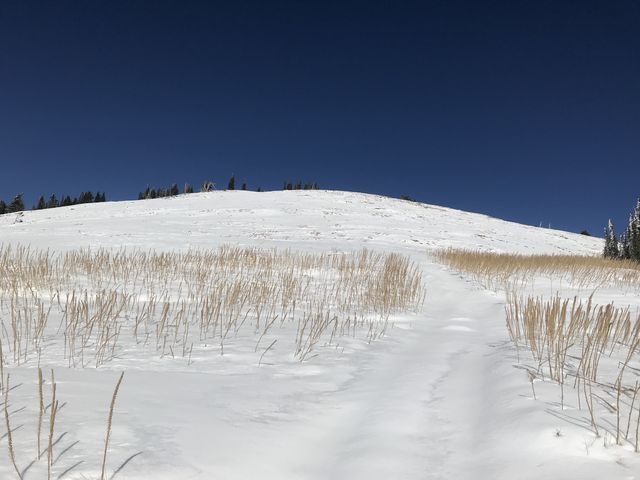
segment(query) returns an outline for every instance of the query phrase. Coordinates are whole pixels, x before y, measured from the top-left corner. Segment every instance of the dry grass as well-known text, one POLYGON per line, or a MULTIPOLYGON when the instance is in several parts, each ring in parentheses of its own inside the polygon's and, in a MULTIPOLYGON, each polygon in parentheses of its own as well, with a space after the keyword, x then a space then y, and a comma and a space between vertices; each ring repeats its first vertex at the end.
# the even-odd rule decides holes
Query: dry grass
POLYGON ((107 429, 105 439, 105 443, 102 461, 101 472, 101 480, 106 480, 106 462, 109 442, 111 434, 113 416, 115 404, 120 387, 124 376, 124 372, 122 372, 116 384, 112 397, 108 416, 107 425, 107 429))
POLYGON ((517 348, 526 348, 533 358, 534 366, 531 373, 534 377, 551 380, 559 384, 562 409, 565 404, 565 386, 568 378, 577 396, 578 407, 584 401, 594 433, 599 436, 607 422, 598 420, 597 402, 616 417, 608 423, 614 426, 616 442, 633 441, 636 450, 640 449, 636 435, 633 439, 629 438, 631 419, 634 413, 637 418, 636 425, 640 422, 640 407, 636 401, 638 389, 638 348, 640 344, 640 315, 633 319, 628 308, 617 308, 612 304, 601 306, 593 305, 591 297, 585 302, 575 299, 563 299, 558 297, 548 300, 533 297, 521 298, 511 295, 507 307, 507 325, 510 336, 517 348), (624 433, 622 421, 627 417, 627 427, 624 433))
POLYGON ((525 363, 534 399, 536 398, 534 379, 550 380, 560 386, 560 408, 565 408, 567 387, 575 393, 578 408, 586 410, 588 421, 596 437, 607 431, 620 444, 626 441, 633 444, 635 450, 640 451, 640 418, 639 375, 640 316, 631 312, 629 308, 620 308, 611 303, 604 305, 594 305, 593 294, 586 299, 554 297, 548 299, 522 294, 540 277, 551 280, 556 287, 563 285, 569 288, 596 288, 605 286, 636 290, 640 285, 640 265, 634 262, 609 260, 598 257, 550 255, 529 256, 449 249, 437 252, 436 256, 444 264, 470 275, 483 286, 497 290, 503 289, 507 295, 506 322, 508 331, 517 353, 518 361, 525 363), (630 429, 635 424, 635 436, 630 429))
MULTIPOLYGON (((57 417, 64 404, 61 404, 57 394, 57 386, 53 369, 50 378, 51 392, 50 403, 44 408, 43 391, 44 379, 40 367, 38 373, 38 400, 39 408, 33 413, 37 413, 37 439, 30 441, 26 440, 31 436, 22 432, 25 422, 20 423, 17 427, 11 424, 11 417, 19 412, 30 411, 26 406, 18 407, 13 407, 13 412, 9 412, 9 393, 12 389, 9 385, 9 373, 5 381, 6 388, 3 395, 3 404, 6 432, 0 439, 7 437, 8 458, 11 463, 15 477, 19 479, 30 478, 34 475, 38 478, 63 478, 66 473, 83 463, 85 461, 76 462, 71 468, 62 466, 58 462, 62 456, 72 448, 77 442, 72 443, 54 456, 54 447, 68 432, 56 433, 57 417), (47 443, 46 450, 41 450, 41 431, 45 410, 49 410, 47 430, 47 443), (20 456, 23 464, 18 466, 14 444, 14 432, 20 439, 20 456), (26 459, 32 459, 28 463, 26 459)), ((102 466, 100 480, 107 479, 106 464, 107 453, 109 446, 115 402, 125 373, 121 373, 112 396, 107 422, 107 431, 101 458, 102 466)), ((21 384, 12 388, 17 389, 21 384)))
MULTIPOLYGON (((248 249, 225 247, 212 251, 190 251, 182 253, 161 253, 136 251, 78 250, 59 255, 22 247, 0 248, 0 339, 8 365, 28 364, 41 359, 60 362, 61 358, 71 367, 100 366, 134 347, 162 357, 191 359, 194 346, 217 344, 222 355, 228 339, 248 332, 257 337, 256 352, 264 337, 275 334, 283 325, 296 328, 295 343, 289 346, 296 358, 304 361, 319 343, 329 342, 340 335, 354 335, 361 330, 370 341, 384 333, 391 314, 418 309, 425 298, 420 271, 408 258, 395 254, 378 254, 366 250, 347 254, 308 254, 285 251, 248 249)), ((262 348, 274 345, 272 337, 262 348)))
MULTIPOLYGON (((420 270, 406 257, 395 254, 380 254, 365 250, 351 253, 309 254, 284 251, 224 247, 217 250, 164 253, 120 250, 79 250, 60 254, 20 247, 0 247, 0 389, 4 399, 4 412, 8 441, 8 456, 18 477, 22 474, 16 461, 10 425, 11 413, 8 409, 9 375, 4 372, 21 365, 37 367, 37 389, 33 431, 22 437, 18 460, 36 457, 22 472, 29 471, 32 465, 50 478, 60 474, 53 451, 59 438, 57 417, 65 403, 59 401, 52 369, 50 403, 45 407, 45 383, 40 366, 98 367, 114 360, 181 359, 190 366, 194 349, 200 349, 201 358, 224 353, 232 342, 253 353, 259 365, 283 345, 293 358, 301 361, 310 358, 320 345, 334 345, 340 336, 356 336, 371 341, 383 334, 394 314, 421 309, 425 294, 420 270)), ((114 408, 122 376, 112 394, 99 478, 106 478, 106 464, 114 408)))
POLYGON ((7 374, 5 387, 4 394, 4 404, 3 406, 6 430, 8 453, 10 459, 13 467, 19 479, 22 480, 22 475, 17 465, 16 460, 14 447, 13 442, 13 437, 12 430, 10 422, 10 415, 8 410, 9 406, 10 376, 11 375, 7 374))
POLYGON ((607 259, 597 256, 561 255, 524 255, 486 252, 471 250, 447 249, 438 251, 434 254, 440 262, 460 271, 472 275, 474 279, 487 288, 511 290, 529 282, 537 277, 547 277, 580 288, 605 286, 628 287, 640 288, 640 264, 632 261, 607 259))

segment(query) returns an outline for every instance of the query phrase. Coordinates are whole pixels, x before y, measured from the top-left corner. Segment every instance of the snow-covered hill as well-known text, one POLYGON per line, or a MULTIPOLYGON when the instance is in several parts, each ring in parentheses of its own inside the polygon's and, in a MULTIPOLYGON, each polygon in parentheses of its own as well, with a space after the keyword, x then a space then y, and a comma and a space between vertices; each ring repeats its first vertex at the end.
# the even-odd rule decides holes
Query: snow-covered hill
MULTIPOLYGON (((57 431, 62 435, 55 447, 54 478, 98 478, 110 394, 120 371, 127 371, 116 405, 109 458, 110 479, 292 479, 437 479, 638 478, 640 464, 636 455, 621 446, 608 449, 595 442, 589 430, 548 412, 558 400, 541 389, 533 401, 525 372, 512 366, 517 362, 505 331, 504 294, 484 291, 479 286, 436 263, 429 252, 445 246, 522 253, 599 254, 603 241, 571 233, 515 224, 477 214, 372 195, 326 191, 243 192, 235 191, 194 194, 164 199, 86 205, 0 216, 0 242, 58 251, 100 247, 166 251, 182 251, 227 245, 285 249, 306 252, 339 252, 366 249, 407 255, 421 268, 428 297, 419 313, 398 316, 384 337, 372 343, 357 338, 301 363, 276 343, 271 361, 258 366, 252 344, 245 355, 240 345, 223 356, 217 351, 188 365, 166 358, 118 358, 98 368, 72 369, 55 367, 58 397, 65 403, 59 414, 57 431)), ((37 413, 35 364, 8 368, 15 389, 10 392, 14 444, 27 444, 22 432, 32 432, 37 413)), ((13 478, 5 431, 0 427, 0 478, 13 478)), ((26 478, 39 478, 27 452, 17 449, 15 457, 26 478)), ((0 312, 4 323, 9 316, 6 310, 0 312)))
POLYGON ((16 214, 0 216, 0 241, 28 243, 34 246, 57 249, 68 249, 80 246, 133 246, 145 249, 183 249, 191 247, 213 247, 223 244, 278 247, 313 250, 370 248, 397 251, 405 250, 422 252, 439 247, 457 247, 487 249, 500 252, 598 254, 602 248, 601 240, 565 232, 511 223, 478 214, 368 194, 334 191, 279 191, 275 192, 217 191, 152 200, 90 204, 46 210, 25 212, 16 223, 16 214))

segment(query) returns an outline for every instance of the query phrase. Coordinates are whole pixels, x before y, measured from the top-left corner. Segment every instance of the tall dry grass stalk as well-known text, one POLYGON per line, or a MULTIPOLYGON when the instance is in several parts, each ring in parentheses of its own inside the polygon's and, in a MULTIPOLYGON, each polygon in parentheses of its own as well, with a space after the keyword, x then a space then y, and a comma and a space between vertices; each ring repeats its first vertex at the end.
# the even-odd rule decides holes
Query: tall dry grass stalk
POLYGON ((59 405, 59 403, 56 397, 56 385, 54 371, 51 369, 51 380, 52 396, 50 408, 49 428, 47 458, 47 476, 48 480, 51 479, 53 460, 53 443, 56 417, 59 405))
POLYGON ((43 420, 45 409, 44 403, 43 384, 44 383, 42 370, 39 366, 38 371, 38 387, 39 409, 38 419, 37 434, 37 453, 38 459, 42 456, 41 444, 41 436, 43 420))
POLYGON ((118 393, 120 386, 124 376, 124 372, 122 372, 118 380, 112 396, 108 417, 107 424, 107 430, 106 432, 104 449, 102 461, 101 476, 101 480, 106 480, 106 463, 108 447, 111 433, 112 425, 113 414, 118 393))
POLYGON ((22 480, 22 475, 17 465, 16 460, 11 426, 10 423, 10 415, 8 409, 9 402, 10 380, 10 376, 11 375, 7 374, 5 385, 4 396, 4 411, 5 423, 7 431, 7 440, 9 456, 13 467, 19 479, 22 480))

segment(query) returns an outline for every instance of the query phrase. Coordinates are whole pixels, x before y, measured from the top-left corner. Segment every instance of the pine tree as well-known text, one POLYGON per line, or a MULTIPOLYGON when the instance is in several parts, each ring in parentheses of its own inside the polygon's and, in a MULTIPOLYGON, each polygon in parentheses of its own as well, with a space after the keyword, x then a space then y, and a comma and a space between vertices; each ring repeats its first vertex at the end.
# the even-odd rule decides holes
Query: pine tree
POLYGON ((629 255, 630 259, 640 262, 640 198, 638 198, 634 211, 632 212, 629 220, 628 231, 629 255))
POLYGON ((170 192, 169 192, 171 196, 177 196, 179 193, 179 189, 177 184, 175 183, 173 184, 172 184, 170 188, 170 192))
POLYGON ((43 196, 40 196, 40 197, 35 208, 36 210, 44 209, 46 208, 46 204, 43 196))
POLYGON ((52 194, 48 200, 46 204, 46 208, 54 208, 59 207, 59 202, 55 194, 52 194))
POLYGON ((184 193, 187 194, 194 193, 194 189, 193 188, 190 184, 186 183, 185 182, 184 189, 184 193))
POLYGON ((619 251, 619 258, 624 259, 628 259, 630 258, 629 253, 629 245, 627 232, 620 234, 620 239, 618 247, 619 251))
POLYGON ((233 174, 229 180, 227 189, 230 190, 235 190, 235 178, 233 174))
POLYGON ((610 219, 607 226, 605 229, 605 243, 603 255, 606 258, 612 258, 610 259, 618 258, 620 255, 618 244, 618 241, 615 234, 613 224, 610 219))
POLYGON ((20 193, 14 197, 13 201, 8 205, 7 209, 7 213, 13 213, 21 211, 25 210, 24 209, 23 194, 20 193))
POLYGON ((76 203, 82 204, 87 203, 93 203, 94 199, 94 197, 91 191, 86 191, 88 192, 81 192, 76 203))
POLYGON ((2 200, 0 200, 0 215, 7 213, 7 207, 6 203, 2 200))

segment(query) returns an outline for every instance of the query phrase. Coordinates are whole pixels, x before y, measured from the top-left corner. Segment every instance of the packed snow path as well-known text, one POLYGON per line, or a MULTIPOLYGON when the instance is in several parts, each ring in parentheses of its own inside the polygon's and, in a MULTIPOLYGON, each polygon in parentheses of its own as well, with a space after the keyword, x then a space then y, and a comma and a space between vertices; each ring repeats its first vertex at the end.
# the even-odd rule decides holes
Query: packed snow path
POLYGON ((392 333, 395 340, 376 347, 384 351, 371 359, 353 382, 334 396, 332 407, 338 411, 329 420, 320 420, 326 429, 319 432, 319 455, 301 478, 325 478, 400 479, 477 477, 479 465, 473 462, 473 452, 477 451, 486 430, 479 424, 491 405, 482 386, 492 371, 487 362, 490 339, 495 336, 495 327, 502 315, 502 306, 491 297, 471 289, 461 281, 452 282, 449 274, 433 266, 427 276, 429 290, 425 316, 414 322, 410 331, 392 333), (469 402, 474 404, 470 414, 469 402))

